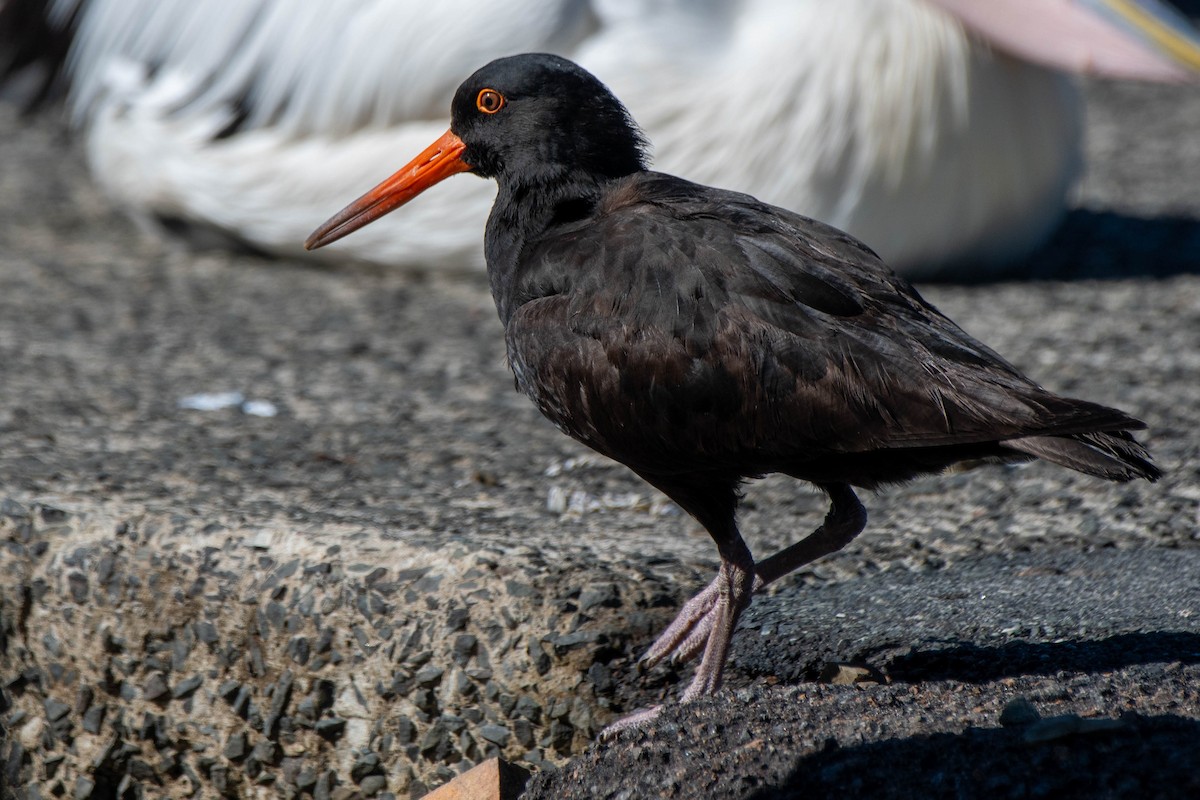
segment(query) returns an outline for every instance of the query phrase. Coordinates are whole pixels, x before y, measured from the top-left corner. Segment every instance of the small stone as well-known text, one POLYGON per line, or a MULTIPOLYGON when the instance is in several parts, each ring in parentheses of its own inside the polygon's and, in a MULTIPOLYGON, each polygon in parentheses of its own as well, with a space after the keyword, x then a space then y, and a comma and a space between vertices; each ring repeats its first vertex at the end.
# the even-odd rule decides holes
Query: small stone
POLYGON ((316 724, 315 729, 318 734, 329 741, 334 741, 341 737, 344 732, 347 722, 344 718, 333 717, 320 720, 316 724))
POLYGON ((369 775, 377 774, 383 771, 379 756, 374 753, 368 753, 356 761, 352 767, 350 775, 352 780, 356 783, 361 783, 362 779, 369 775))
POLYGON ((467 724, 463 718, 452 714, 446 713, 441 716, 439 722, 446 727, 446 729, 452 733, 458 733, 465 729, 467 724))
POLYGON ((439 718, 426 732, 420 744, 420 752, 431 760, 440 760, 441 754, 450 748, 449 734, 439 718))
POLYGON ((209 774, 213 787, 221 796, 232 796, 234 786, 230 780, 229 771, 227 767, 223 765, 216 765, 211 770, 209 774))
POLYGON ((412 588, 417 592, 426 595, 430 595, 438 591, 443 578, 441 575, 426 575, 412 584, 412 588))
POLYGON ((78 691, 74 708, 75 714, 82 714, 90 707, 94 699, 94 691, 91 686, 83 685, 78 691))
POLYGON ((218 693, 226 702, 233 703, 241 687, 240 683, 234 680, 226 680, 219 685, 218 689, 218 693))
POLYGON ((65 755, 61 754, 47 756, 43 761, 43 767, 47 779, 53 779, 57 773, 58 768, 65 759, 65 755))
POLYGON ((250 758, 260 763, 274 765, 278 764, 281 758, 281 751, 278 745, 274 741, 264 740, 255 745, 251 753, 250 758))
POLYGON ((512 728, 514 736, 521 745, 526 748, 532 748, 535 742, 533 726, 529 720, 522 718, 512 720, 512 728))
POLYGON ((598 631, 581 631, 565 634, 554 637, 551 642, 555 648, 556 654, 560 655, 573 649, 583 646, 593 646, 601 640, 602 636, 598 631))
POLYGON ((539 638, 535 636, 529 636, 527 639, 527 651, 536 671, 539 676, 543 676, 547 674, 552 666, 552 662, 549 654, 545 651, 539 638))
POLYGON ((314 770, 310 767, 304 767, 298 774, 295 781, 295 785, 302 791, 307 791, 317 784, 317 776, 314 770))
POLYGON ((190 637, 178 637, 172 641, 171 648, 171 666, 172 670, 179 671, 183 671, 187 659, 190 654, 192 646, 194 642, 190 637))
POLYGON ((71 708, 69 705, 51 697, 45 699, 43 704, 48 722, 54 722, 60 719, 70 712, 71 708))
POLYGON ((429 689, 418 689, 409 695, 409 700, 420 710, 431 716, 436 715, 439 710, 438 700, 435 692, 429 689))
POLYGON ((619 605, 619 599, 616 586, 612 584, 602 584, 586 587, 580 594, 578 605, 580 611, 587 611, 595 607, 615 607, 619 605))
POLYGON ((249 548, 260 550, 269 550, 272 544, 273 537, 269 531, 265 530, 259 530, 250 541, 246 543, 249 548))
POLYGON ((195 674, 176 685, 171 692, 173 698, 178 699, 184 698, 195 692, 203 684, 203 678, 200 674, 195 674))
POLYGON ((613 687, 613 681, 610 669, 604 664, 600 662, 594 662, 588 670, 587 676, 595 688, 596 692, 603 695, 609 694, 613 687))
POLYGON ((205 620, 194 623, 193 629, 197 638, 205 644, 211 645, 219 641, 219 635, 215 626, 210 622, 205 620))
POLYGON ((291 657, 294 662, 302 666, 308 663, 311 651, 311 647, 308 638, 304 636, 294 636, 289 642, 286 649, 287 654, 291 657))
POLYGON ((272 696, 272 701, 266 722, 264 724, 264 734, 269 738, 273 739, 277 737, 280 722, 290 699, 294 678, 291 670, 286 670, 275 684, 272 696))
POLYGON ((462 630, 466 625, 469 619, 469 613, 468 609, 461 607, 457 607, 450 610, 447 616, 447 630, 454 631, 462 630))
POLYGON ((386 776, 378 774, 373 774, 364 778, 360 784, 360 790, 365 796, 370 797, 374 796, 387 787, 387 780, 386 776))
POLYGON ((506 589, 509 595, 515 598, 522 598, 531 597, 536 594, 535 588, 531 585, 510 579, 505 580, 506 589))
POLYGON ((28 512, 22 504, 10 498, 5 498, 0 504, 0 515, 16 519, 23 519, 28 516, 28 512))
POLYGON ((95 783, 85 776, 78 776, 74 784, 73 795, 74 800, 86 800, 91 797, 95 788, 95 783))
POLYGON ((822 682, 837 685, 872 684, 881 682, 870 668, 856 665, 827 662, 823 668, 818 680, 822 682))
POLYGON ((229 736, 222 752, 223 756, 232 761, 239 761, 247 755, 248 743, 246 734, 243 732, 238 732, 229 736))
POLYGON ((1040 716, 1033 704, 1027 698, 1019 697, 1007 702, 999 717, 999 721, 1002 727, 1015 727, 1027 725, 1038 721, 1040 716))
POLYGON ((107 706, 103 704, 98 704, 89 707, 83 718, 83 728, 87 733, 97 734, 100 732, 107 709, 107 706))
POLYGON ((88 579, 83 573, 75 571, 68 574, 68 585, 72 600, 76 603, 81 605, 86 603, 88 595, 88 579))
POLYGON ((468 697, 476 693, 477 687, 470 680, 466 674, 460 670, 455 669, 452 674, 451 682, 454 692, 463 697, 468 697))
POLYGON ((251 691, 250 687, 246 685, 241 685, 234 700, 231 705, 233 712, 244 719, 249 716, 251 691))
POLYGON ((138 727, 137 732, 137 736, 143 740, 150 740, 156 738, 158 732, 157 730, 161 722, 161 718, 149 713, 145 713, 141 723, 138 727))
POLYGON ((43 506, 40 510, 41 517, 44 522, 52 524, 63 522, 67 519, 68 515, 66 511, 53 507, 47 506, 43 506))
POLYGON ((574 734, 574 729, 570 724, 562 722, 558 720, 553 720, 550 725, 549 734, 551 746, 562 755, 567 755, 570 751, 572 741, 574 734))
POLYGON ((143 695, 147 700, 154 701, 164 700, 170 693, 170 688, 167 683, 164 676, 161 672, 156 671, 151 673, 143 687, 143 695))
POLYGON ((542 707, 531 697, 527 695, 522 695, 511 709, 506 715, 525 718, 536 725, 540 720, 542 715, 542 707))
POLYGON ((453 645, 453 656, 455 661, 460 664, 465 664, 474 653, 478 643, 477 637, 471 634, 460 634, 455 637, 453 645))
POLYGON ((336 782, 336 773, 332 770, 328 770, 319 776, 314 786, 313 792, 314 800, 331 800, 331 795, 332 789, 336 782))
POLYGON ((111 767, 114 760, 121 748, 121 742, 115 734, 110 737, 105 745, 94 755, 91 765, 93 772, 98 772, 107 767, 111 767))
POLYGON ((397 744, 406 745, 414 741, 416 734, 416 727, 412 720, 406 716, 400 716, 397 720, 393 730, 397 744))
POLYGON ((286 609, 278 602, 271 601, 267 605, 265 613, 268 620, 276 631, 282 629, 286 615, 286 609))
POLYGON ((592 729, 592 718, 590 705, 581 698, 576 697, 571 704, 571 710, 568 716, 568 722, 576 729, 582 731, 587 731, 592 729))
POLYGON ((427 664, 418 671, 414 677, 415 682, 419 685, 430 689, 439 683, 445 670, 432 664, 427 664))
POLYGON ((63 654, 62 646, 58 639, 54 636, 52 632, 47 631, 42 638, 43 645, 50 654, 56 658, 61 658, 63 654))
POLYGON ((327 679, 322 679, 315 682, 311 695, 313 698, 317 712, 320 713, 332 707, 335 697, 335 684, 331 681, 327 679))
POLYGON ((310 723, 314 721, 318 715, 313 697, 311 695, 301 700, 297 705, 296 713, 299 718, 310 723))
MULTIPOLYGON (((14 758, 19 761, 21 757, 20 750, 34 751, 39 747, 46 725, 45 721, 39 717, 33 717, 23 724, 17 733, 16 747, 13 747, 10 753, 10 760, 14 758)), ((1 762, 0 767, 4 767, 1 762)))
MULTIPOLYGON (((112 583, 116 570, 117 563, 116 559, 111 553, 102 557, 99 561, 96 568, 96 576, 99 583, 108 586, 112 583)), ((110 586, 110 592, 117 588, 110 586)))
POLYGON ((547 716, 552 719, 564 719, 570 714, 570 702, 568 698, 562 697, 554 699, 547 712, 547 716))
POLYGON ((501 748, 506 746, 511 734, 508 728, 500 725, 492 724, 485 724, 478 729, 479 736, 501 748))

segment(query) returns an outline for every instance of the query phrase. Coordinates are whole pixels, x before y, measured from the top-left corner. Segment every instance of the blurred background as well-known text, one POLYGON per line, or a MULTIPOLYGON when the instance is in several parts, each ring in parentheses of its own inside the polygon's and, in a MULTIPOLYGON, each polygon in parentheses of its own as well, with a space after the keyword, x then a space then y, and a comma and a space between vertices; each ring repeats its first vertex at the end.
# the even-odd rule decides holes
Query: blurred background
MULTIPOLYGON (((1156 0, 735 0, 480 0, 298 3, 268 0, 0 0, 0 62, 7 96, 27 105, 62 105, 84 145, 92 177, 112 200, 142 222, 207 245, 216 242, 295 257, 312 227, 396 168, 446 128, 450 95, 462 78, 493 57, 524 51, 551 51, 575 59, 606 81, 645 129, 654 147, 655 169, 751 194, 845 229, 868 243, 899 271, 917 280, 1191 272, 1200 250, 1193 218, 1200 203, 1193 188, 1152 220, 1081 205, 1078 187, 1084 168, 1082 78, 1147 85, 1193 84, 1200 75, 1200 45, 1187 16, 1200 13, 1200 1, 1167 5, 1156 0), (1167 237, 1169 258, 1138 259, 1134 242, 1167 237)), ((482 269, 481 232, 494 189, 490 183, 459 178, 406 210, 313 257, 437 269, 482 269)), ((1200 148, 1191 125, 1166 147, 1200 148)))

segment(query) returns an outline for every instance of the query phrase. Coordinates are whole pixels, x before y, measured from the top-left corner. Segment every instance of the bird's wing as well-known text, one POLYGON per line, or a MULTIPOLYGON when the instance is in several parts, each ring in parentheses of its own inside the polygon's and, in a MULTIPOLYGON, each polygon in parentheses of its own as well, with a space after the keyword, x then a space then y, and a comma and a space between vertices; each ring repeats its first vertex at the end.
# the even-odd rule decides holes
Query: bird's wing
POLYGON ((684 455, 775 463, 798 455, 951 445, 1139 426, 1122 412, 1048 393, 936 311, 861 244, 835 229, 739 195, 653 174, 635 179, 625 191, 611 192, 591 222, 543 241, 526 256, 529 292, 507 324, 509 355, 519 384, 562 430, 629 464, 633 455, 662 454, 664 465, 684 455))

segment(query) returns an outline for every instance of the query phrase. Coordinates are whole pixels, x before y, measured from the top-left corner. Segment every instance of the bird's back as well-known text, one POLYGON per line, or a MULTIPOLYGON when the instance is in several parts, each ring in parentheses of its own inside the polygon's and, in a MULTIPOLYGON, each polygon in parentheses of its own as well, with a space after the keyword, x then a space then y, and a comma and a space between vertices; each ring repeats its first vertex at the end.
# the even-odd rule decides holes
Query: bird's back
POLYGON ((525 243, 510 287, 507 347, 518 384, 561 430, 647 475, 706 470, 745 476, 780 471, 806 478, 816 474, 864 486, 902 479, 966 458, 1052 456, 1053 447, 1039 453, 998 443, 1028 437, 1065 437, 1143 427, 1123 412, 1050 394, 944 317, 864 246, 841 231, 739 194, 717 190, 656 173, 638 173, 609 186, 591 212, 525 243))

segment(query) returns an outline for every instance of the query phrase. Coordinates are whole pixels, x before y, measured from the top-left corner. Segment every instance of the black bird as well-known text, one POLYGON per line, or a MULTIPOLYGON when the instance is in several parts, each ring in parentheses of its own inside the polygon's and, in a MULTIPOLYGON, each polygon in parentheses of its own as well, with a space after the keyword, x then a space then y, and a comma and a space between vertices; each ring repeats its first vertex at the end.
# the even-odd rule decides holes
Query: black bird
MULTIPOLYGON (((624 107, 596 78, 568 60, 543 53, 494 60, 467 79, 452 98, 450 130, 405 167, 319 227, 306 242, 307 249, 323 246, 380 217, 451 174, 466 171, 497 180, 499 190, 484 234, 488 271, 516 384, 561 431, 627 466, 698 520, 713 537, 721 557, 717 578, 689 602, 643 658, 648 664, 703 655, 683 702, 718 689, 736 621, 756 591, 802 565, 845 546, 865 526, 866 514, 854 491, 903 481, 966 460, 1026 461, 1036 457, 1112 481, 1160 477, 1147 452, 1128 432, 1145 426, 1119 410, 1056 395, 1042 388, 942 315, 864 245, 837 229, 735 192, 704 186, 646 169, 646 143, 624 107), (832 503, 822 525, 801 541, 756 564, 735 523, 741 483, 772 472, 815 483, 832 503)), ((646 719, 653 709, 620 724, 646 719)))

